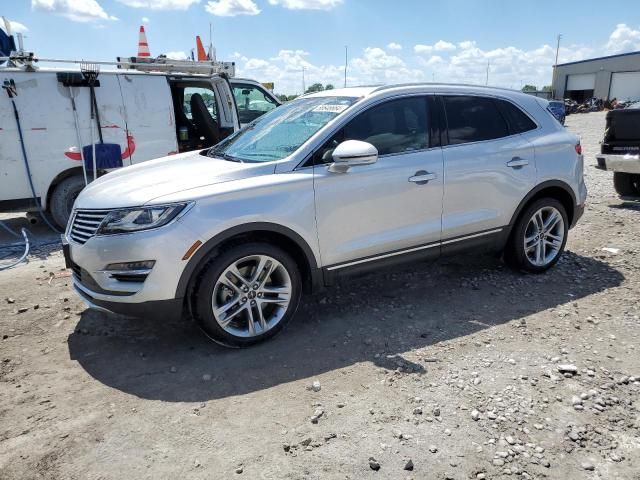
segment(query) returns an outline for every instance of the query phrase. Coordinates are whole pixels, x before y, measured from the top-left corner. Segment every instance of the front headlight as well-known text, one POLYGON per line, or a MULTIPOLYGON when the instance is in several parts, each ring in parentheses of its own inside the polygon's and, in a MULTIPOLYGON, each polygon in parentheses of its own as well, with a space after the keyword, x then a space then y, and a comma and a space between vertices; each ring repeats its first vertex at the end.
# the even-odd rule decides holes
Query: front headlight
POLYGON ((98 235, 104 235, 135 232, 145 230, 156 228, 166 225, 178 216, 189 204, 184 203, 160 206, 143 207, 115 210, 109 213, 100 226, 97 232, 98 235))

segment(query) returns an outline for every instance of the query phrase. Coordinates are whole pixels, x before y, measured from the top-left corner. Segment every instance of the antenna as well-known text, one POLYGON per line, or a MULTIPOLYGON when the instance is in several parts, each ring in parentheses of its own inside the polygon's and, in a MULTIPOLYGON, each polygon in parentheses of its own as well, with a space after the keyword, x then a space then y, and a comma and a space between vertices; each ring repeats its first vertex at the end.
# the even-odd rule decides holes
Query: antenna
POLYGON ((486 81, 485 85, 489 86, 488 85, 489 79, 490 63, 490 60, 487 60, 486 77, 486 81))
POLYGON ((557 37, 557 45, 555 58, 555 62, 553 68, 552 86, 552 90, 553 98, 556 98, 556 75, 558 60, 560 41, 562 37, 562 34, 558 34, 557 37))
POLYGON ((348 58, 348 46, 345 45, 345 58, 344 77, 344 86, 346 89, 347 85, 347 78, 348 58))

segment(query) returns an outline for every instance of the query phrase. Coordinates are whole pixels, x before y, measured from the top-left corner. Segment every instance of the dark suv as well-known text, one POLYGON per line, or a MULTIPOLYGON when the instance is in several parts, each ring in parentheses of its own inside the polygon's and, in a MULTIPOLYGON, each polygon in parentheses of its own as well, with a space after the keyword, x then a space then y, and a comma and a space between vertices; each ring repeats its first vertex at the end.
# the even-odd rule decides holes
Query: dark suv
POLYGON ((603 141, 601 145, 601 153, 597 158, 597 168, 614 172, 614 186, 617 193, 622 196, 640 196, 640 108, 629 108, 621 110, 613 110, 608 112, 606 118, 606 126, 603 141))

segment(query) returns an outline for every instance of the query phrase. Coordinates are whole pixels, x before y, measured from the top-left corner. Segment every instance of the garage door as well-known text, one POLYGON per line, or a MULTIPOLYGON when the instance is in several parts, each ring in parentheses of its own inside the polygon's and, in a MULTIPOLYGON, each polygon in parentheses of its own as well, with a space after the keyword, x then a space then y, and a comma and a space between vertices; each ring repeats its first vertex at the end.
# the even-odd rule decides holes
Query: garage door
POLYGON ((566 90, 595 90, 595 81, 596 73, 590 74, 579 74, 569 75, 567 81, 567 86, 566 90))
POLYGON ((628 100, 640 100, 640 72, 621 72, 612 74, 609 99, 628 100))

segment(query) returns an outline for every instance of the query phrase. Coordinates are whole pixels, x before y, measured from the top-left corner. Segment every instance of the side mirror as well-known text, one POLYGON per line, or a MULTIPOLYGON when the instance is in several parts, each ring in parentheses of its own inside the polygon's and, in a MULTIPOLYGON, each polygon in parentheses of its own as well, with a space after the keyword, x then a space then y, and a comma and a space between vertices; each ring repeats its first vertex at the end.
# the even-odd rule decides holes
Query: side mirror
POLYGON ((345 173, 353 166, 369 165, 375 163, 378 158, 378 152, 375 146, 366 142, 355 140, 347 140, 338 145, 335 149, 332 154, 333 163, 329 166, 328 171, 335 173, 345 173))

